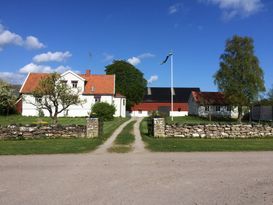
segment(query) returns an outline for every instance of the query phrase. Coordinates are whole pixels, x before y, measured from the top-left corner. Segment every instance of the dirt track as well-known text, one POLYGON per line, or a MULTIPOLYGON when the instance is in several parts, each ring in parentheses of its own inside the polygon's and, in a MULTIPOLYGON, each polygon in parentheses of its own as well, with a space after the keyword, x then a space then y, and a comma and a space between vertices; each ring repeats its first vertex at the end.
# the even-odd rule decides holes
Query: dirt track
POLYGON ((0 205, 19 204, 34 205, 43 204, 132 204, 205 204, 211 205, 218 204, 255 204, 259 205, 266 204, 273 204, 273 152, 225 153, 147 153, 111 154, 98 154, 92 153, 86 154, 64 155, 9 156, 0 156, 0 205))

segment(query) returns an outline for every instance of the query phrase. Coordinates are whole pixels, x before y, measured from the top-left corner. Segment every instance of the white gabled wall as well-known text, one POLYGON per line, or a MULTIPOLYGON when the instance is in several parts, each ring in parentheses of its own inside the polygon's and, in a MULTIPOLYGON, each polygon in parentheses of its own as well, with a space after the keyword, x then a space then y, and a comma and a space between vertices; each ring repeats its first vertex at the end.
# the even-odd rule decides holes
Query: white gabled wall
MULTIPOLYGON (((67 110, 57 116, 61 117, 65 116, 72 117, 82 117, 89 116, 89 115, 91 111, 91 107, 95 104, 95 97, 92 95, 80 95, 80 98, 84 103, 80 105, 71 105, 67 110)), ((116 109, 115 117, 126 117, 126 99, 124 98, 113 98, 115 97, 108 95, 110 96, 101 96, 101 102, 105 102, 112 105, 112 104, 115 105, 116 109), (124 103, 123 105, 123 100, 125 101, 124 103)), ((35 99, 32 95, 28 95, 24 94, 23 96, 22 94, 22 115, 25 116, 38 116, 38 111, 35 105, 35 99)), ((47 110, 43 110, 43 112, 45 116, 49 116, 49 112, 47 110)))
POLYGON ((81 94, 84 92, 84 88, 85 80, 76 74, 71 71, 69 71, 65 72, 65 73, 61 75, 61 80, 63 80, 67 81, 67 85, 71 87, 72 89, 72 81, 78 81, 78 83, 77 88, 73 89, 76 93, 78 90, 80 95, 81 94))

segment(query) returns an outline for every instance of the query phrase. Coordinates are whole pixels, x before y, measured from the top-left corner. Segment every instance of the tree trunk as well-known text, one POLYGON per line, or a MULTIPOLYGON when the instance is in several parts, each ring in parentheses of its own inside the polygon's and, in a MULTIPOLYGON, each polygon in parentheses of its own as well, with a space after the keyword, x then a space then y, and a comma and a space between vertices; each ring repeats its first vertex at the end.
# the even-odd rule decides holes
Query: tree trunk
POLYGON ((243 119, 242 112, 242 106, 238 106, 238 120, 237 120, 240 124, 242 121, 242 117, 243 119))
POLYGON ((52 118, 54 126, 55 125, 58 123, 57 113, 56 112, 52 118))

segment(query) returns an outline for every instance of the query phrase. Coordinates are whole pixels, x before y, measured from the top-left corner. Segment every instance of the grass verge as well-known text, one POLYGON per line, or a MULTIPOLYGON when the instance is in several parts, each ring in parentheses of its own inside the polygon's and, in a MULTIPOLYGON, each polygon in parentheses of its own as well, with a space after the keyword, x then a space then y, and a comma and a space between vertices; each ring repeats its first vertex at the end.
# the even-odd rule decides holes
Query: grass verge
POLYGON ((104 132, 102 136, 97 138, 89 139, 50 139, 28 140, 14 140, 0 141, 0 155, 17 155, 22 154, 20 155, 35 154, 48 154, 71 153, 80 153, 87 152, 91 151, 95 149, 107 139, 114 131, 118 127, 123 123, 129 119, 127 118, 116 118, 112 121, 104 122, 104 132))
POLYGON ((109 152, 122 153, 126 153, 131 151, 132 149, 132 143, 134 142, 135 138, 133 132, 133 127, 136 122, 137 121, 133 121, 126 125, 122 131, 117 137, 114 142, 114 145, 110 148, 108 150, 109 152))
POLYGON ((152 151, 157 152, 194 152, 198 151, 202 152, 207 151, 273 151, 273 138, 263 138, 241 139, 201 139, 179 138, 155 138, 148 135, 147 119, 144 119, 141 123, 140 128, 143 141, 146 143, 146 148, 152 151))

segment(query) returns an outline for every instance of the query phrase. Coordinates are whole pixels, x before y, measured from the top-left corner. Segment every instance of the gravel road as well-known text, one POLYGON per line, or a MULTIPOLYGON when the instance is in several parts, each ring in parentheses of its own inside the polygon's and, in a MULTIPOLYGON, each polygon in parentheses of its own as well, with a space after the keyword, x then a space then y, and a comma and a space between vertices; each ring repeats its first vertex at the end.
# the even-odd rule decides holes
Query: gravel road
POLYGON ((91 204, 137 204, 146 205, 157 204, 213 205, 220 204, 273 205, 273 152, 217 153, 155 153, 145 152, 141 153, 113 154, 109 153, 95 154, 96 153, 80 154, 53 155, 13 156, 0 156, 0 204, 7 205, 13 204, 28 205, 91 204))

